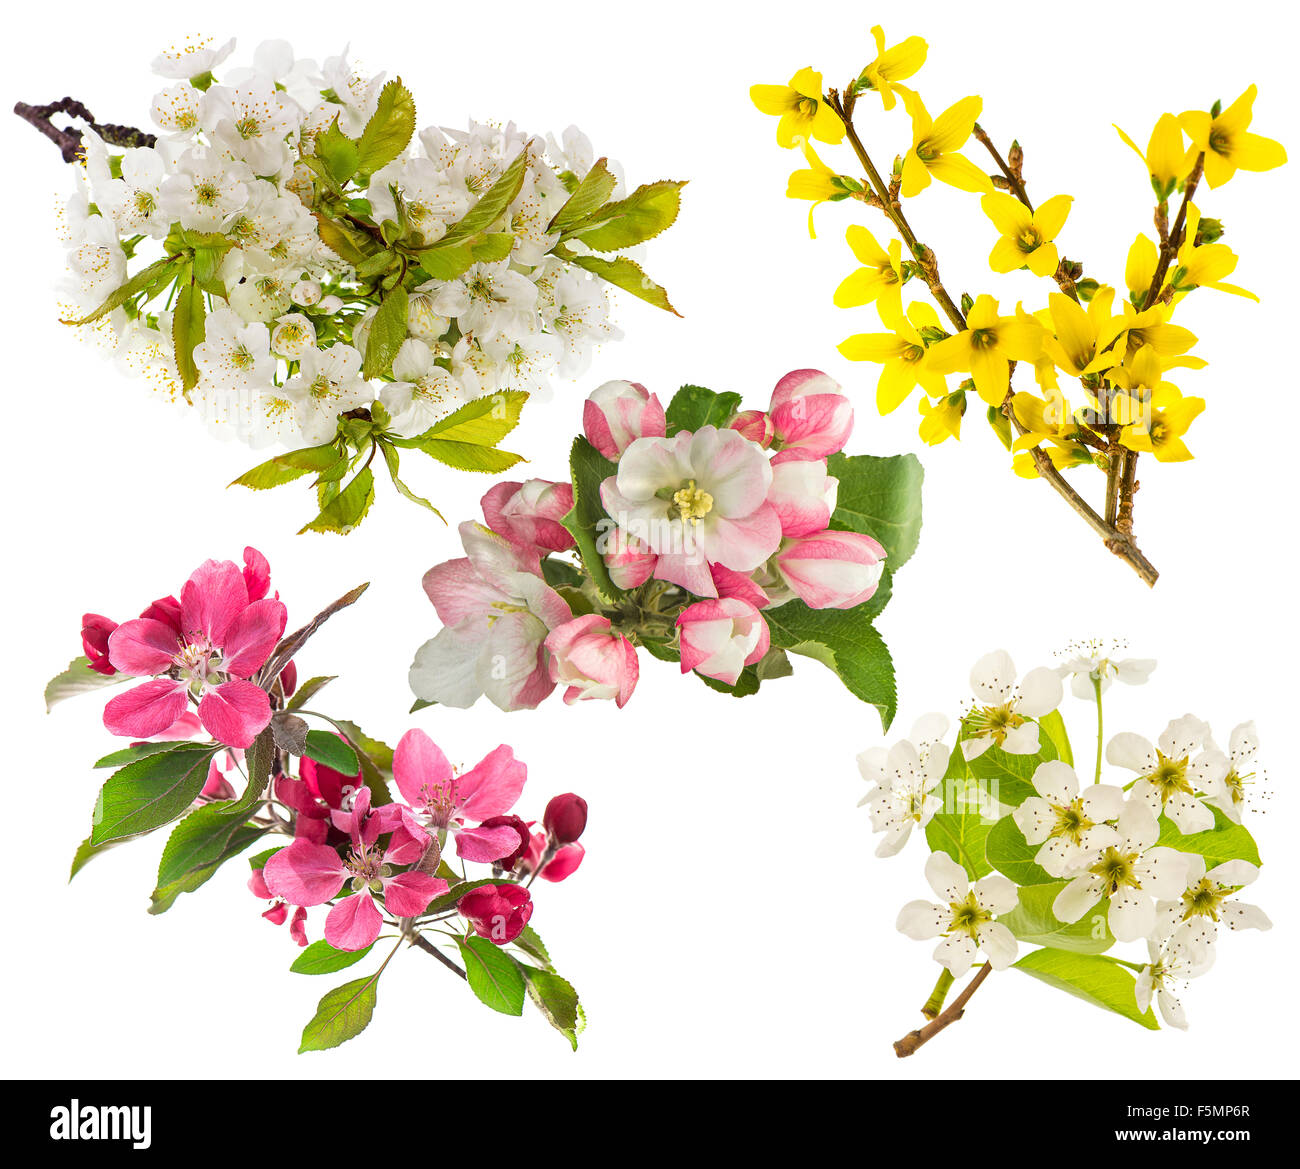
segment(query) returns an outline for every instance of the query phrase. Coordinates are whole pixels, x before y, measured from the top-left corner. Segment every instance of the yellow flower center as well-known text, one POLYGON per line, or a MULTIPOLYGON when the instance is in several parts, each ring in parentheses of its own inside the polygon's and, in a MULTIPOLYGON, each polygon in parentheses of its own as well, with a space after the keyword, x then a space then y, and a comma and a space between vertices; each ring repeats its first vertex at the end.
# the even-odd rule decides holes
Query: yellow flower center
POLYGON ((978 328, 971 331, 971 337, 970 342, 973 349, 991 349, 995 347, 997 342, 997 335, 995 330, 990 328, 978 328))
POLYGON ((947 932, 964 933, 977 940, 980 926, 992 920, 992 914, 978 905, 973 890, 962 901, 949 903, 949 908, 953 912, 947 932))
POLYGON ((687 485, 674 493, 672 499, 673 504, 678 510, 682 522, 689 521, 695 525, 712 510, 714 501, 712 495, 696 487, 696 482, 692 478, 687 485))
POLYGON ((1025 718, 1019 715, 1008 705, 980 708, 972 711, 967 720, 968 727, 975 737, 983 737, 992 738, 999 746, 1004 742, 1008 732, 1024 724, 1025 718))
POLYGON ((1184 908, 1183 920, 1187 920, 1194 916, 1208 917, 1217 922, 1219 905, 1230 896, 1230 890, 1214 884, 1207 877, 1202 879, 1197 885, 1186 890, 1182 896, 1184 908))
MULTIPOLYGON (((1158 762, 1156 769, 1143 777, 1158 791, 1163 802, 1179 792, 1193 794, 1192 786, 1186 777, 1188 757, 1180 759, 1170 759, 1157 750, 1158 762)), ((1153 427, 1153 439, 1156 434, 1153 427)))
POLYGON ((1122 887, 1141 888, 1141 884, 1134 871, 1134 864, 1138 854, 1122 854, 1113 845, 1105 850, 1100 859, 1087 870, 1102 879, 1106 886, 1106 896, 1114 896, 1122 887))
POLYGON ((1018 246, 1023 253, 1031 253, 1041 246, 1043 242, 1041 234, 1036 227, 1028 226, 1020 231, 1016 241, 1018 246))
POLYGON ((1055 825, 1050 832, 1051 837, 1064 838, 1075 844, 1080 844, 1083 835, 1095 825, 1084 813, 1082 799, 1076 799, 1068 805, 1055 806, 1057 820, 1055 825))

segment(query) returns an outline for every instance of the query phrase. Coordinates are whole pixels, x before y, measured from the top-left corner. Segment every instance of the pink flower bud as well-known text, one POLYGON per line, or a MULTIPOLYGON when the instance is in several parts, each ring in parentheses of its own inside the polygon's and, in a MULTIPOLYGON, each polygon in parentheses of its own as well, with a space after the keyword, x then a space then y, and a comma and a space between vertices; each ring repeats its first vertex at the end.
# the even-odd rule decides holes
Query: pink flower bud
POLYGON ((658 558, 642 541, 620 528, 615 528, 609 536, 603 553, 606 567, 615 586, 626 591, 640 586, 654 573, 658 558))
POLYGON ((534 833, 524 865, 527 872, 536 871, 538 877, 546 881, 555 882, 563 881, 577 870, 585 856, 584 846, 579 843, 564 845, 553 850, 550 861, 541 864, 548 851, 548 837, 542 833, 534 833))
POLYGON ((479 824, 478 829, 511 828, 519 835, 519 843, 514 851, 493 861, 493 864, 507 871, 513 870, 519 859, 528 852, 531 842, 531 834, 528 823, 521 818, 512 814, 490 816, 479 824))
POLYGON ((584 404, 584 432, 589 442, 608 459, 616 461, 632 442, 641 437, 663 437, 667 434, 664 410, 657 397, 639 384, 625 381, 610 381, 594 390, 584 404))
POLYGON ((737 597, 724 597, 716 600, 701 601, 687 607, 678 617, 676 622, 680 633, 680 656, 682 673, 692 670, 734 686, 744 667, 760 660, 769 649, 770 637, 767 625, 758 609, 748 602, 737 597))
POLYGON ((112 676, 118 672, 108 660, 108 638, 117 627, 117 623, 101 615, 88 613, 83 616, 81 634, 83 650, 92 670, 106 676, 112 676))
POLYGON ((543 823, 552 842, 557 845, 565 845, 574 843, 580 838, 586 827, 588 812, 587 802, 581 797, 570 792, 552 797, 546 808, 543 818, 543 823))
POLYGON ((777 569, 782 579, 798 598, 814 609, 850 609, 866 601, 875 593, 883 568, 885 550, 871 537, 858 533, 828 530, 814 535, 785 540, 775 559, 777 569))
POLYGON ((542 554, 565 551, 574 547, 574 539, 559 521, 573 508, 573 492, 571 484, 534 479, 523 483, 515 482, 499 482, 484 495, 481 502, 487 526, 515 544, 542 554))
POLYGON ((728 428, 738 431, 744 437, 766 448, 770 446, 774 436, 772 420, 766 412, 757 410, 746 410, 735 415, 728 424, 728 428))
POLYGON ((841 386, 829 376, 817 370, 798 370, 788 374, 779 381, 774 391, 769 412, 775 432, 775 444, 780 448, 773 463, 823 458, 842 449, 853 429, 853 410, 848 398, 841 393, 841 386))
POLYGON ((532 915, 533 907, 528 890, 516 884, 497 884, 477 887, 458 901, 458 912, 469 922, 476 933, 497 945, 504 945, 518 937, 532 915))
POLYGON ((555 628, 546 638, 545 647, 550 655, 549 668, 551 682, 567 685, 563 700, 568 704, 585 699, 614 699, 620 709, 627 703, 637 683, 639 672, 636 650, 626 638, 613 632, 609 619, 590 613, 569 621, 555 628))
POLYGON ((769 490, 768 501, 777 511, 784 536, 804 536, 824 531, 828 525, 837 500, 838 480, 828 475, 825 462, 820 459, 786 461, 773 466, 773 484, 769 490))

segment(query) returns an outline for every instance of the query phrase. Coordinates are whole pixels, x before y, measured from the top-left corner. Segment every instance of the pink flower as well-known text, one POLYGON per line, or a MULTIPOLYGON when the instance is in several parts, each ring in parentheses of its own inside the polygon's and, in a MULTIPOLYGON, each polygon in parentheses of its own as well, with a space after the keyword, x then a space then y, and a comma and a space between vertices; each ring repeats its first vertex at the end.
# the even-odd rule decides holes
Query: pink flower
POLYGON ((108 641, 111 634, 117 627, 117 623, 106 617, 96 614, 86 613, 82 619, 81 639, 84 653, 88 660, 91 669, 106 676, 112 676, 117 672, 108 659, 108 641))
POLYGON ((828 530, 818 534, 785 540, 775 560, 775 567, 782 581, 795 596, 814 609, 850 609, 868 600, 875 592, 881 576, 886 552, 872 537, 857 533, 828 530))
POLYGON ((438 746, 422 730, 412 728, 400 740, 394 754, 393 775, 402 794, 420 825, 455 834, 457 855, 474 862, 493 862, 514 852, 520 843, 517 831, 508 825, 465 827, 465 820, 484 821, 510 813, 522 792, 528 774, 525 764, 515 758, 509 746, 499 746, 469 771, 458 776, 438 746))
POLYGON ((758 662, 768 650, 770 642, 769 630, 759 610, 747 602, 734 597, 697 602, 687 607, 677 618, 680 640, 681 669, 683 673, 694 670, 704 675, 734 686, 745 666, 758 662))
POLYGON ((737 414, 727 424, 728 428, 735 430, 751 441, 755 442, 766 449, 771 445, 774 437, 774 428, 771 418, 766 412, 758 410, 747 410, 737 414))
POLYGON ((482 497, 482 508, 488 527, 528 551, 543 554, 565 551, 574 547, 576 541, 560 521, 574 506, 572 484, 533 479, 526 482, 504 482, 496 484, 482 497))
POLYGON ((531 838, 528 851, 524 859, 523 871, 527 873, 536 872, 537 877, 552 882, 562 881, 577 870, 585 856, 585 847, 577 842, 556 847, 548 845, 548 836, 542 833, 534 833, 531 838), (547 860, 548 846, 552 849, 547 860))
POLYGON ((665 413, 657 397, 640 384, 623 381, 609 381, 593 391, 584 404, 583 425, 587 440, 607 459, 616 462, 632 442, 641 437, 663 437, 666 433, 665 413))
POLYGON ((511 814, 488 817, 479 825, 481 830, 508 828, 516 834, 518 842, 513 851, 493 860, 493 864, 506 871, 513 870, 520 859, 527 854, 531 840, 530 825, 518 816, 511 814))
POLYGON ((610 620, 594 613, 573 619, 548 634, 545 645, 550 655, 549 668, 551 681, 568 686, 563 699, 568 704, 587 699, 613 699, 620 710, 631 696, 639 676, 638 656, 635 649, 627 638, 613 631, 610 620))
POLYGON ((632 443, 619 461, 617 474, 603 481, 600 494, 606 511, 620 526, 659 556, 653 575, 702 596, 717 595, 708 566, 715 563, 741 573, 753 571, 775 551, 780 541, 780 519, 766 499, 773 480, 772 468, 764 450, 734 431, 709 425, 693 433, 684 431, 670 438, 641 438, 632 443))
POLYGON ((657 556, 635 537, 629 535, 619 528, 614 528, 608 537, 602 552, 606 567, 612 581, 618 589, 629 590, 638 587, 651 577, 657 564, 657 556))
POLYGON ((769 409, 779 452, 774 457, 774 463, 823 458, 842 449, 851 433, 853 425, 853 412, 850 402, 840 391, 840 385, 827 375, 818 370, 797 370, 786 375, 776 385, 769 409))
POLYGON ((476 933, 498 945, 503 945, 517 938, 532 915, 533 907, 528 890, 516 884, 483 885, 467 893, 458 903, 458 911, 471 925, 476 933))
POLYGON ((543 816, 543 823, 552 842, 558 845, 570 844, 579 840, 586 828, 588 816, 588 806, 586 800, 573 793, 565 793, 553 797, 548 803, 543 816))
POLYGON ((837 500, 838 480, 828 475, 825 462, 821 458, 778 463, 773 466, 773 482, 768 498, 780 518, 783 536, 806 536, 823 531, 827 528, 837 500))
POLYGON ((275 797, 297 813, 294 820, 295 834, 320 844, 341 842, 343 838, 337 829, 333 829, 334 812, 351 812, 357 793, 364 785, 359 772, 347 775, 302 756, 299 763, 299 779, 282 774, 275 779, 275 797))
POLYGON ((448 889, 447 881, 413 869, 393 875, 393 865, 419 861, 430 840, 422 830, 412 831, 408 810, 391 804, 370 812, 370 791, 363 786, 356 794, 351 811, 333 813, 334 824, 349 832, 351 846, 345 858, 333 847, 301 837, 269 858, 263 870, 265 887, 271 895, 298 906, 315 906, 333 899, 349 883, 353 892, 335 903, 325 921, 325 939, 336 949, 352 951, 366 948, 376 940, 384 918, 374 899, 377 893, 383 897, 384 909, 395 918, 415 917, 423 913, 433 899, 448 889), (378 845, 379 836, 392 831, 394 839, 387 852, 378 845))
POLYGON ((266 884, 262 870, 254 870, 247 883, 249 890, 260 899, 271 901, 270 907, 263 912, 262 916, 273 924, 282 925, 287 919, 290 923, 290 936, 300 948, 307 945, 305 926, 307 911, 305 907, 297 906, 291 907, 282 899, 272 894, 266 884), (289 908, 293 909, 292 919, 289 918, 289 908))
POLYGON ((769 605, 770 601, 766 592, 751 576, 734 572, 719 565, 711 565, 711 574, 719 597, 735 597, 745 601, 757 608, 761 609, 769 605))
POLYGON ((533 709, 553 691, 543 646, 548 633, 573 617, 568 605, 536 572, 537 555, 526 554, 504 537, 468 521, 459 528, 467 557, 439 564, 426 573, 422 584, 445 627, 419 650, 409 673, 410 686, 419 698, 463 709, 484 695, 502 710, 533 709))
POLYGON ((157 614, 126 622, 113 631, 108 642, 110 664, 129 675, 155 678, 109 701, 104 712, 104 725, 114 734, 146 739, 176 722, 192 697, 198 701, 198 717, 209 734, 230 747, 247 748, 271 719, 268 693, 248 679, 265 663, 284 632, 288 613, 281 601, 268 599, 250 600, 245 577, 233 562, 209 560, 198 568, 183 587, 177 615, 154 606, 157 614))

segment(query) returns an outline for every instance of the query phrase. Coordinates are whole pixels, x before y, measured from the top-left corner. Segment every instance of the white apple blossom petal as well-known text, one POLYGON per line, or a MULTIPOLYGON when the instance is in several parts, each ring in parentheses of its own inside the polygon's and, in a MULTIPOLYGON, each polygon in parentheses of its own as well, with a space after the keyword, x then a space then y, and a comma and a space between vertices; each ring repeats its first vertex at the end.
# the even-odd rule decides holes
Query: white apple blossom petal
POLYGON ((1171 898, 1179 895, 1187 888, 1188 854, 1166 846, 1146 848, 1141 858, 1133 867, 1141 882, 1144 893, 1159 899, 1171 898))
POLYGON ((1214 826, 1214 816, 1210 809, 1195 797, 1184 792, 1177 792, 1166 801, 1164 811, 1183 835, 1190 835, 1210 829, 1214 826))
POLYGON ((1167 758, 1182 759, 1189 756, 1210 738, 1210 727, 1195 715, 1187 714, 1176 720, 1172 720, 1158 739, 1157 744, 1160 750, 1167 758))
POLYGON ((1187 1030, 1188 1026, 1185 1013, 1180 1001, 1167 989, 1161 987, 1157 996, 1158 1004, 1161 1016, 1167 1025, 1182 1030, 1187 1030))
MULTIPOLYGON (((1220 864, 1203 874, 1218 885, 1233 887, 1242 887, 1250 885, 1259 877, 1259 867, 1242 859, 1233 859, 1220 864)), ((1189 883, 1200 880, 1189 875, 1189 883)))
POLYGON ((1272 928, 1272 922, 1261 908, 1252 904, 1230 901, 1220 905, 1220 915, 1224 922, 1233 930, 1246 929, 1268 930, 1272 928))
POLYGON ((1064 923, 1072 923, 1079 920, 1103 895, 1105 886, 1101 878, 1091 874, 1081 874, 1070 881, 1054 900, 1052 910, 1057 919, 1064 923))
POLYGON ((1125 794, 1121 788, 1107 784, 1092 784, 1085 789, 1081 797, 1084 811, 1088 818, 1096 822, 1107 821, 1117 819, 1125 803, 1125 794))
POLYGON ((1027 798, 1012 812, 1012 818, 1029 845, 1040 844, 1047 840, 1050 833, 1056 822, 1056 813, 1050 804, 1043 798, 1035 796, 1027 798))

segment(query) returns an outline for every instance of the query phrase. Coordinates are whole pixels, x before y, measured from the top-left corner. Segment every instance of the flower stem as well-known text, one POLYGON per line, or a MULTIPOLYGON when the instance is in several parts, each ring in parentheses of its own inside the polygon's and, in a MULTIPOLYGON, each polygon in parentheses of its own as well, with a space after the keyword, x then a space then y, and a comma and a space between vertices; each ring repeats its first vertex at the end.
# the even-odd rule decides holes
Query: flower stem
POLYGON ((1100 783, 1103 754, 1103 724, 1102 691, 1101 677, 1099 672, 1092 679, 1097 707, 1097 744, 1094 783, 1100 783))
POLYGON ((909 1056, 945 1028, 962 1017, 966 1004, 991 971, 991 966, 985 962, 967 986, 955 1000, 933 1020, 920 1029, 913 1031, 894 1043, 895 1052, 899 1058, 909 1056))
POLYGON ((467 980, 466 972, 457 964, 445 955, 421 934, 416 933, 411 938, 411 943, 434 957, 445 966, 454 972, 462 979, 467 980))
POLYGON ((948 993, 955 980, 950 971, 944 967, 937 981, 930 997, 922 1007, 921 1012, 925 1018, 932 1020, 938 1016, 948 993))
POLYGON ((97 124, 93 116, 84 104, 69 96, 45 105, 35 106, 22 102, 15 103, 14 113, 56 144, 65 163, 75 162, 81 149, 83 132, 75 127, 61 128, 55 126, 51 119, 54 114, 63 114, 83 120, 108 144, 125 147, 153 147, 157 137, 133 127, 110 124, 97 124))

